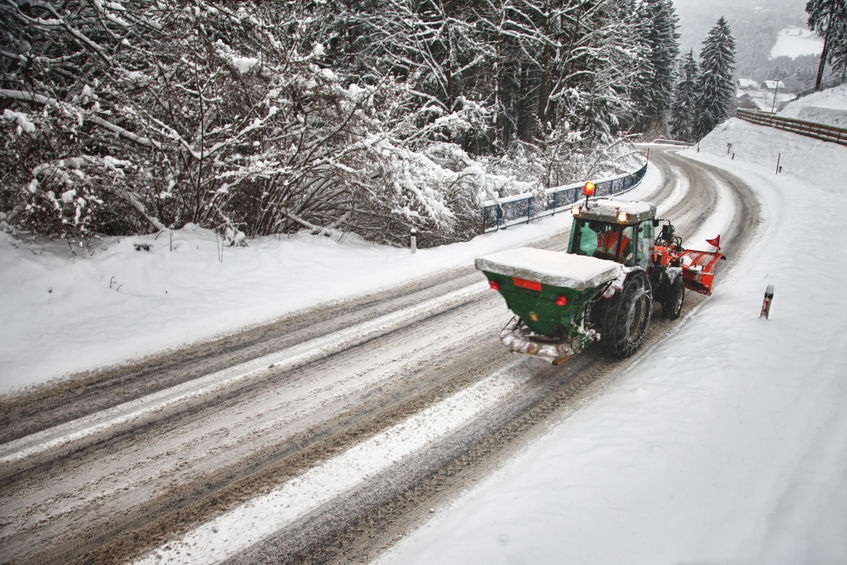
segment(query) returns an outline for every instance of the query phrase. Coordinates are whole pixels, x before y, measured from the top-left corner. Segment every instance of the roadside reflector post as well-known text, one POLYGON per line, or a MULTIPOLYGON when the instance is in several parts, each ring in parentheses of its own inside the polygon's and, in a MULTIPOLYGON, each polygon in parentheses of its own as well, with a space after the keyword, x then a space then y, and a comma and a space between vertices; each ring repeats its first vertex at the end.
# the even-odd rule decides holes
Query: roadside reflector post
POLYGON ((761 311, 760 318, 768 319, 770 307, 773 299, 774 291, 774 287, 772 284, 767 286, 765 292, 761 311))
POLYGON ((776 174, 779 174, 781 171, 780 160, 781 162, 781 153, 778 153, 778 156, 776 168, 776 174))
POLYGON ((416 238, 417 232, 416 228, 412 227, 410 231, 410 250, 413 255, 415 253, 417 248, 416 243, 416 238))

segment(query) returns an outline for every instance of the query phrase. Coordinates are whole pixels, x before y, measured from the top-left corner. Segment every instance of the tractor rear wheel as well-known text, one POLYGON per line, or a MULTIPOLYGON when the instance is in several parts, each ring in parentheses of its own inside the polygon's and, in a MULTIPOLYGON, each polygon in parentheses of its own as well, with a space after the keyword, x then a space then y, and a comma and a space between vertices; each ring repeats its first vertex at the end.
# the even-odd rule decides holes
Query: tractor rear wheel
POLYGON ((681 274, 671 284, 662 303, 662 314, 665 319, 677 319, 681 315, 684 299, 684 284, 681 274))
POLYGON ((624 358, 630 356, 641 346, 651 319, 653 297, 651 285, 645 273, 640 271, 634 273, 627 278, 621 291, 611 298, 603 317, 601 345, 608 354, 618 358, 624 358))

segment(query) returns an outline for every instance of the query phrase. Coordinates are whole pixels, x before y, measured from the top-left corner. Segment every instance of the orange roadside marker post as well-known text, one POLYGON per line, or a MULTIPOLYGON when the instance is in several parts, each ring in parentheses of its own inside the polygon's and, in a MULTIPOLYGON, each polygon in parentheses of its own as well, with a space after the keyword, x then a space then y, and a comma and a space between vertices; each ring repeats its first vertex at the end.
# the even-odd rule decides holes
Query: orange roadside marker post
POLYGON ((760 314, 760 318, 768 319, 770 307, 773 299, 774 291, 774 285, 768 285, 765 291, 762 307, 760 314))

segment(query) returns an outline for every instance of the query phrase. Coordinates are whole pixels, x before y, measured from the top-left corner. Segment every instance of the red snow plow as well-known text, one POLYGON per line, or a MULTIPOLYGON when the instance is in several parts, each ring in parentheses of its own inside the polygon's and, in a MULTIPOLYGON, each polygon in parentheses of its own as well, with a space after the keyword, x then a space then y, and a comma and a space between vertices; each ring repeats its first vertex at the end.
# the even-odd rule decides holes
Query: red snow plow
POLYGON ((668 222, 663 228, 655 243, 654 264, 666 267, 672 266, 681 267, 684 286, 693 291, 706 295, 710 295, 715 273, 718 265, 718 261, 726 257, 720 253, 720 235, 706 242, 715 247, 716 251, 703 251, 683 248, 679 237, 675 235, 673 226, 668 222))

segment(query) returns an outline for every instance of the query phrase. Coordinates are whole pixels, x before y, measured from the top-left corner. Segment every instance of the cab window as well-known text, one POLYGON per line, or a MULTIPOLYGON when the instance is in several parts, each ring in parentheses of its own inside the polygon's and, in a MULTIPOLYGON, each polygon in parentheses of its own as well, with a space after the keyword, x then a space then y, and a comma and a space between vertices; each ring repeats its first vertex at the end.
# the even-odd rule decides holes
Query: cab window
POLYGON ((612 260, 626 264, 631 264, 636 247, 635 238, 635 226, 624 226, 596 221, 576 220, 571 236, 569 252, 581 255, 585 255, 612 260))
POLYGON ((652 253, 654 242, 654 227, 651 219, 638 225, 637 236, 637 255, 635 263, 647 269, 649 259, 652 253))

